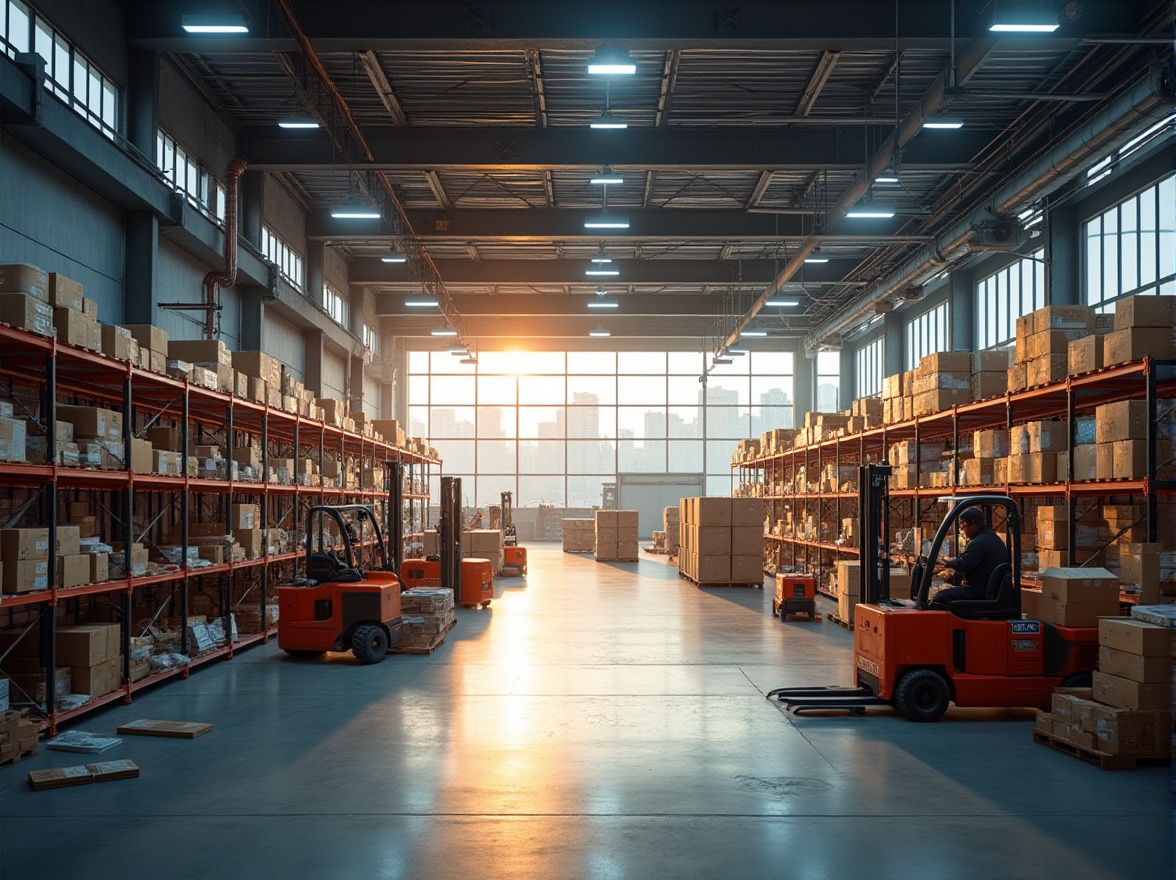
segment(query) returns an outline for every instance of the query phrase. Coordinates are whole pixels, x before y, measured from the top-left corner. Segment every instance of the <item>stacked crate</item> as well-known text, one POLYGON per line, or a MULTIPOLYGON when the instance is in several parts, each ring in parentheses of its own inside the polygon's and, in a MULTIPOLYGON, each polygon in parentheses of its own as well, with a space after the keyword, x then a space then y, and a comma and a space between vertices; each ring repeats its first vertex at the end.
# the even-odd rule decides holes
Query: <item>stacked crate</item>
POLYGON ((663 511, 664 547, 668 554, 672 556, 678 556, 680 543, 680 507, 665 507, 663 511))
POLYGON ((444 636, 455 624, 455 608, 453 591, 447 588, 427 587, 418 586, 403 592, 401 596, 401 609, 403 622, 402 637, 398 649, 430 649, 436 647, 443 640, 444 636))
POLYGON ((681 546, 679 554, 679 573, 700 585, 763 584, 764 507, 762 500, 754 498, 698 497, 682 499, 680 503, 681 527, 681 546))
POLYGON ((504 558, 503 534, 501 530, 494 529, 463 530, 461 538, 461 548, 463 556, 480 558, 489 560, 495 575, 501 575, 504 558))
POLYGON ((596 510, 594 521, 594 553, 597 561, 637 561, 639 552, 638 529, 639 513, 634 510, 596 510))
POLYGON ((562 547, 565 552, 592 552, 595 548, 595 519, 577 518, 563 518, 562 523, 562 547))
POLYGON ((947 409, 954 405, 972 401, 972 354, 968 352, 940 352, 923 357, 915 373, 913 388, 914 400, 913 408, 915 416, 927 415, 947 409))

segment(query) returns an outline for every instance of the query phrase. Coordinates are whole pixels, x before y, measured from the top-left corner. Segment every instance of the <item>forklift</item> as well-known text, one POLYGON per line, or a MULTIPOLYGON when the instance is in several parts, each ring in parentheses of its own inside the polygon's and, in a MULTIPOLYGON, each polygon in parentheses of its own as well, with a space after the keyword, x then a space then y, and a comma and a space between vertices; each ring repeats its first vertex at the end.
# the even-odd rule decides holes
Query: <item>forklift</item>
POLYGON ((461 506, 461 478, 442 476, 441 481, 440 516, 437 528, 437 555, 421 559, 407 559, 402 562, 400 570, 405 590, 418 586, 447 588, 453 591, 455 605, 484 608, 492 604, 494 585, 491 564, 487 559, 463 558, 461 550, 461 525, 463 521, 461 506))
POLYGON ((958 707, 1049 707, 1053 690, 1059 687, 1089 687, 1098 652, 1097 627, 1064 627, 1020 618, 1021 550, 1020 516, 1015 500, 1005 495, 958 496, 936 532, 926 557, 918 556, 912 572, 910 600, 892 599, 889 594, 889 542, 888 489, 890 465, 872 463, 859 469, 862 530, 862 600, 855 611, 854 656, 856 687, 807 687, 773 689, 766 698, 783 703, 796 714, 837 709, 861 715, 868 706, 891 705, 912 721, 933 721, 942 716, 953 701, 958 707), (931 607, 930 594, 936 561, 947 537, 953 533, 961 513, 974 506, 983 510, 990 525, 993 510, 1003 510, 1011 561, 993 571, 984 599, 957 601, 940 608, 931 607))
POLYGON ((305 578, 277 588, 279 607, 278 646, 291 656, 316 657, 330 651, 351 651, 361 664, 381 663, 390 648, 401 642, 401 583, 395 571, 389 568, 387 551, 378 520, 370 507, 358 504, 337 506, 317 505, 308 511, 305 565, 305 578), (366 567, 363 550, 368 546, 378 548, 378 566, 366 567), (375 540, 368 542, 364 537, 364 525, 369 524, 375 540))
POLYGON ((513 493, 505 490, 501 495, 501 527, 503 534, 503 563, 501 572, 503 576, 523 576, 527 569, 527 556, 526 549, 518 545, 517 531, 513 523, 513 493))

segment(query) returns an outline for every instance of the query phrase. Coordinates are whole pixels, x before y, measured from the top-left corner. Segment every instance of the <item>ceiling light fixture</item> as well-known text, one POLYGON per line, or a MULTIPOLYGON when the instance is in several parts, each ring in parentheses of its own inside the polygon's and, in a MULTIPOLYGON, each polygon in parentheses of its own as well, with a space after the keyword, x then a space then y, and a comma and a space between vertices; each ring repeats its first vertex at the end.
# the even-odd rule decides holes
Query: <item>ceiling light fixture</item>
POLYGON ((809 264, 819 264, 828 263, 829 259, 821 253, 819 246, 816 246, 812 252, 804 258, 804 263, 809 264))
POLYGON ((619 269, 614 266, 602 265, 591 265, 585 271, 585 275, 591 277, 614 277, 619 276, 619 269))
POLYGON ((898 176, 889 172, 884 172, 883 174, 875 178, 874 182, 877 184, 885 184, 892 185, 901 183, 898 176))
POLYGON ((438 307, 439 303, 435 300, 431 299, 422 299, 420 300, 404 300, 404 306, 412 308, 429 308, 438 307))
POLYGON ((449 327, 431 329, 431 335, 437 337, 456 337, 458 334, 457 330, 449 327))
POLYGON ((595 117, 590 124, 591 129, 606 130, 620 130, 627 129, 628 123, 623 119, 606 109, 601 112, 599 116, 595 117))
POLYGON ((741 356, 746 355, 750 353, 750 349, 739 347, 729 347, 726 352, 728 355, 741 356))
POLYGON ((783 298, 776 298, 774 299, 769 299, 765 301, 765 306, 782 307, 795 307, 799 305, 799 300, 783 298))
POLYGON ((194 34, 244 34, 250 32, 242 15, 228 13, 218 14, 184 14, 181 19, 183 31, 194 34))
POLYGON ((591 263, 602 264, 608 264, 613 262, 612 258, 600 252, 599 254, 591 258, 591 263))
POLYGON ((847 211, 846 216, 848 218, 860 219, 867 218, 892 218, 895 214, 895 210, 891 207, 871 202, 862 202, 847 211))
POLYGON ((587 308, 592 309, 618 309, 620 304, 614 301, 600 300, 592 300, 587 303, 587 308))
POLYGON ((995 33, 1052 33, 1060 27, 1058 16, 1042 11, 1021 11, 1001 10, 998 3, 989 30, 995 33))
POLYGON ((602 173, 590 179, 591 185, 600 185, 604 186, 611 185, 619 185, 623 184, 623 178, 618 175, 610 173, 607 167, 602 173))
POLYGON ((592 216, 585 220, 584 224, 584 228, 589 229, 629 229, 629 222, 628 218, 623 216, 610 214, 606 211, 602 211, 600 214, 592 216))
POLYGON ((602 338, 611 336, 610 332, 602 327, 604 326, 598 324, 596 328, 590 331, 588 335, 592 337, 602 338))
POLYGON ((745 337, 767 337, 769 332, 762 330, 750 330, 746 329, 740 332, 740 336, 745 337))
POLYGON ((388 252, 380 258, 382 262, 393 264, 402 264, 407 262, 407 255, 393 242, 388 252))
POLYGON ((450 346, 446 349, 448 353, 455 355, 465 354, 469 351, 468 347, 458 344, 450 346))
POLYGON ((476 357, 471 355, 460 360, 459 363, 465 365, 476 365, 478 362, 476 357))
POLYGON ((278 126, 283 129, 317 129, 321 127, 318 122, 312 119, 300 118, 278 120, 278 126))
POLYGON ((331 217, 338 219, 379 219, 381 214, 375 207, 360 205, 348 205, 335 208, 331 210, 331 217))
POLYGON ((616 75, 635 75, 636 65, 629 59, 627 50, 615 48, 598 48, 587 66, 587 72, 591 75, 611 76, 616 75))
POLYGON ((921 126, 925 129, 938 130, 957 130, 963 127, 964 121, 960 118, 936 115, 926 118, 921 126))
POLYGON ((712 365, 716 366, 725 365, 729 365, 733 363, 732 359, 725 357, 717 356, 712 359, 712 365))

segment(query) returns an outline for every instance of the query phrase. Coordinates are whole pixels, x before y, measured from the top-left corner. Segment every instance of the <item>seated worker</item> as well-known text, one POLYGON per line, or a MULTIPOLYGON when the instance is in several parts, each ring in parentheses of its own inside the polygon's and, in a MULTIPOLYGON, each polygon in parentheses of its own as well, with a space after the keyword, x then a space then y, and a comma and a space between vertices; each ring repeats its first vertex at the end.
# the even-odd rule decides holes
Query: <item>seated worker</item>
POLYGON ((948 577, 955 586, 940 590, 931 601, 931 607, 944 606, 956 600, 973 599, 984 599, 991 575, 998 566, 1010 562, 1009 552, 1003 541, 986 522, 984 514, 979 508, 973 507, 961 512, 958 522, 961 531, 968 542, 960 555, 946 560, 940 573, 948 577))

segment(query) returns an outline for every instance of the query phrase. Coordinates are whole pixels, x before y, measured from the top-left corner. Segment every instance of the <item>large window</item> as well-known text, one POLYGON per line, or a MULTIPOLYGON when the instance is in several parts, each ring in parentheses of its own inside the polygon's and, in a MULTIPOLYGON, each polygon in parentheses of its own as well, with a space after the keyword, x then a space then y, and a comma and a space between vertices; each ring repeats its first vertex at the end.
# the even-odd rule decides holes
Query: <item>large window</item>
POLYGON ((875 396, 881 394, 885 367, 884 358, 884 338, 880 338, 857 350, 855 354, 855 396, 859 398, 875 396))
POLYGON ((1028 257, 1023 259, 980 281, 977 286, 976 304, 977 308, 977 347, 982 350, 1003 344, 1014 338, 1016 319, 1045 306, 1045 269, 1042 250, 1028 257))
POLYGON ((157 134, 157 166, 168 181, 178 190, 186 195, 189 202, 205 214, 223 223, 225 215, 226 192, 223 185, 168 134, 161 130, 157 134))
POLYGON ((379 357, 381 349, 379 331, 371 325, 365 322, 363 325, 363 341, 365 346, 371 353, 375 357, 379 357))
POLYGON ((819 352, 816 356, 816 381, 815 412, 835 412, 839 410, 840 392, 840 369, 841 357, 839 352, 819 352))
POLYGON ((262 251, 268 259, 277 265, 280 273, 292 286, 301 291, 304 284, 304 268, 303 257, 296 250, 277 235, 267 225, 262 226, 262 251))
POLYGON ((324 283, 322 293, 322 303, 325 310, 336 323, 344 327, 348 327, 348 303, 340 293, 328 283, 324 283))
POLYGON ((1122 297, 1137 294, 1176 294, 1176 176, 1171 176, 1085 222, 1084 227, 1086 303, 1093 306, 1105 307, 1122 297))
POLYGON ((937 352, 950 351, 949 316, 949 304, 945 302, 910 320, 906 325, 905 342, 905 350, 906 370, 915 369, 924 356, 937 352))
POLYGON ((107 136, 112 137, 118 132, 119 88, 40 15, 22 0, 0 0, 0 48, 11 57, 23 52, 36 52, 45 62, 45 87, 107 136))
POLYGON ((466 364, 448 352, 409 352, 407 390, 409 433, 429 438, 445 460, 445 473, 461 476, 468 504, 498 504, 501 491, 514 491, 517 504, 583 508, 601 504, 603 483, 614 483, 619 473, 705 473, 709 494, 728 494, 731 488, 731 451, 737 441, 772 429, 793 427, 794 355, 790 352, 752 352, 710 372, 704 385, 697 381, 706 363, 702 352, 481 352, 476 365, 466 364))

